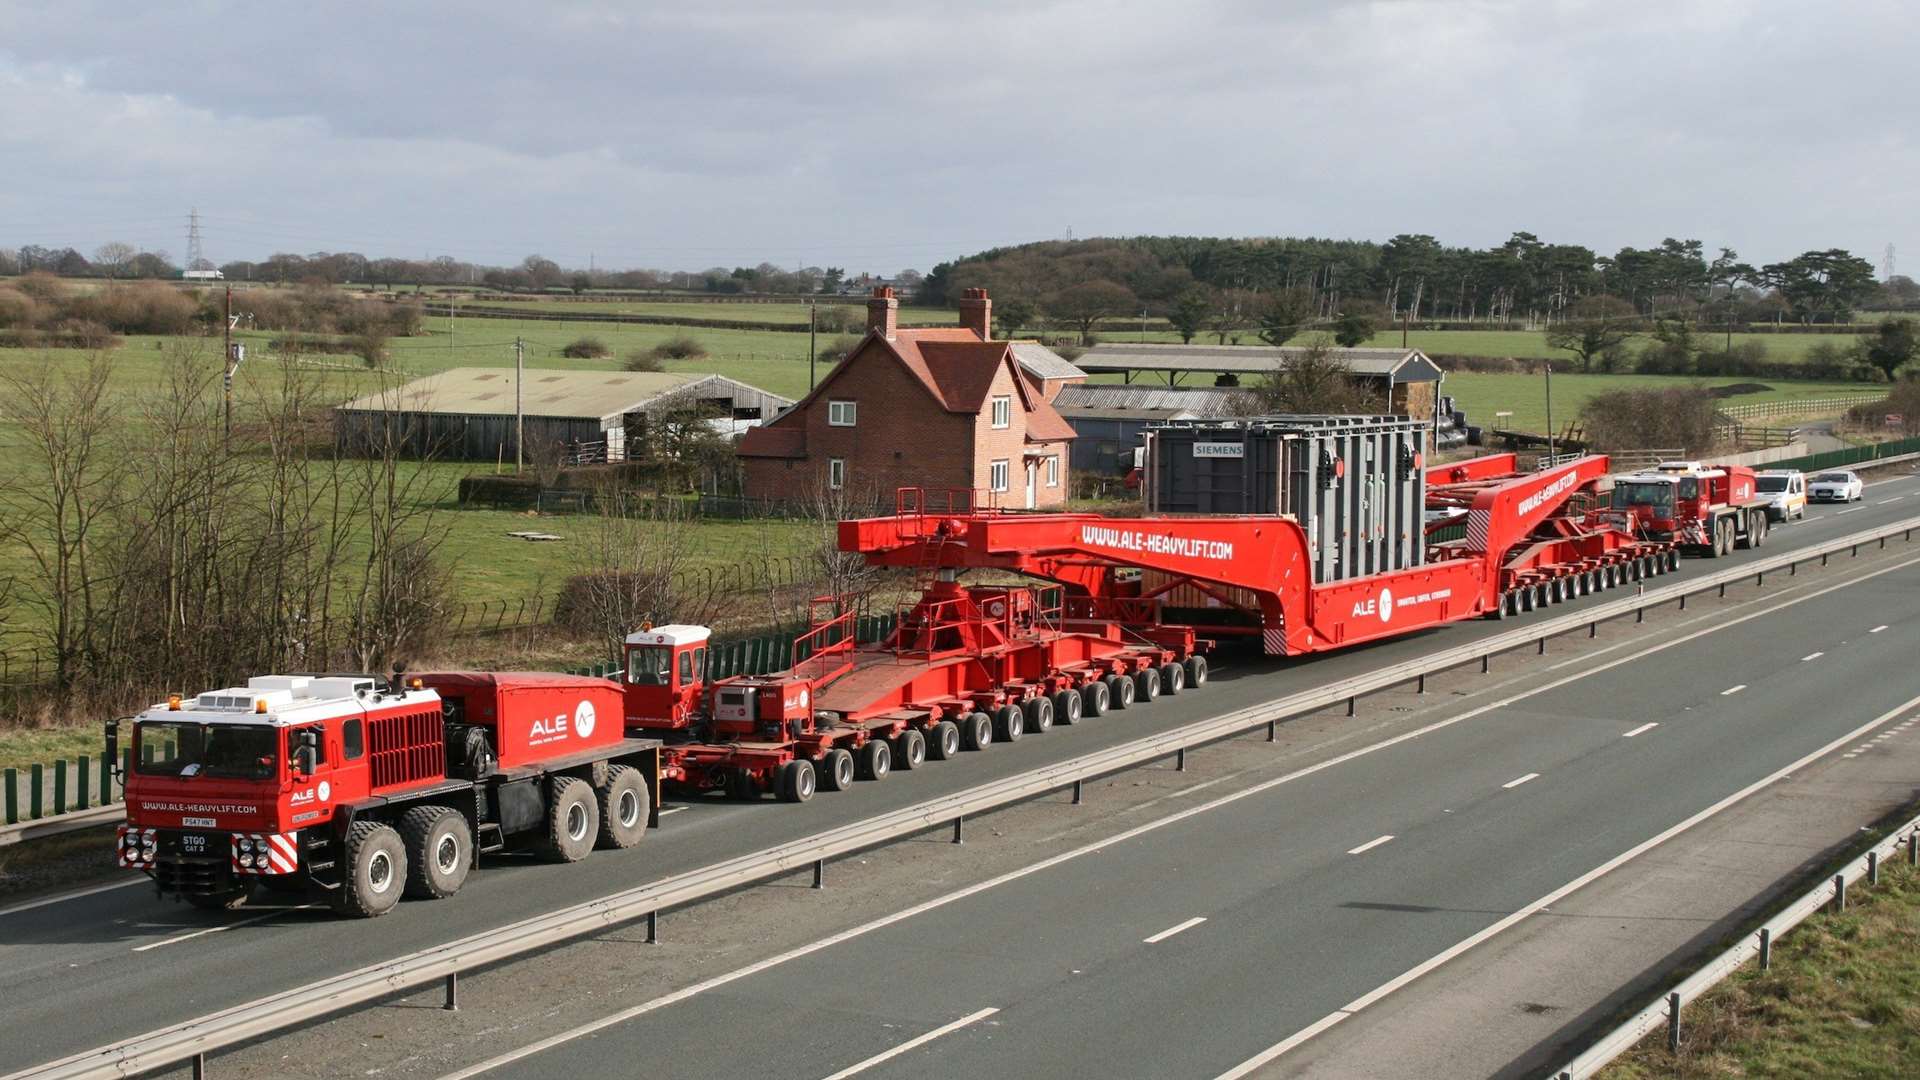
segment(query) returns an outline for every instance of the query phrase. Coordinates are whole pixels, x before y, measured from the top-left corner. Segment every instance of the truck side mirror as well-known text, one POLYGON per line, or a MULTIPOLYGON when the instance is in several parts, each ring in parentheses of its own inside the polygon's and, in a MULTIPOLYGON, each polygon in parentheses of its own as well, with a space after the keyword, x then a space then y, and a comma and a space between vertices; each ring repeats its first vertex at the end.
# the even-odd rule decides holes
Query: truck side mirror
POLYGON ((293 767, 297 775, 310 776, 317 771, 317 734, 309 728, 299 733, 300 745, 294 754, 293 767))

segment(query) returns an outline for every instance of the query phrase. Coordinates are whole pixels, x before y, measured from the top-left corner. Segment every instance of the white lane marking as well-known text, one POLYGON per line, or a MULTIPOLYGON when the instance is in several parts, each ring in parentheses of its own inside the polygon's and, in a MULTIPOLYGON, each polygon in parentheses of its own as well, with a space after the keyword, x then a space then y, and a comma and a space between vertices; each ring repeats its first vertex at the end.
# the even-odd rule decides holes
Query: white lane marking
POLYGON ((658 816, 663 817, 684 811, 689 808, 684 805, 681 805, 660 809, 658 816))
POLYGON ((1386 834, 1369 841, 1346 852, 1350 855, 1358 855, 1391 841, 1395 838, 1393 834, 1386 834))
POLYGON ((1899 501, 1906 497, 1903 495, 1891 497, 1878 501, 1877 505, 1883 505, 1899 501))
POLYGON ((1839 516, 1852 513, 1858 512, 1864 509, 1864 507, 1855 507, 1850 509, 1838 511, 1835 516, 1839 516))
POLYGON ((1841 755, 1843 758, 1848 759, 1858 758, 1859 754, 1858 750, 1841 755))
POLYGON ((1902 712, 1920 704, 1918 696, 1728 796, 1624 852, 1408 970, 1220 1076, 1217 1080, 1238 1080, 1259 1069, 1320 1032, 1361 1011, 1436 968, 1640 856, 1832 752, 1884 724, 1902 712))
POLYGON ((1869 633, 1879 633, 1889 628, 1888 624, 1882 624, 1869 630, 1869 633))
POLYGON ((1816 651, 1801 658, 1802 662, 1809 662, 1825 655, 1824 651, 1816 651))
POLYGON ((148 879, 143 875, 136 880, 110 882, 20 903, 6 908, 0 908, 0 917, 5 917, 16 913, 65 902, 116 889, 147 883, 148 879))
POLYGON ((1073 849, 799 947, 647 1001, 447 1075, 440 1080, 465 1080, 731 983, 1053 867, 1255 795, 1421 737, 1654 654, 1895 571, 1920 564, 1918 557, 1737 617, 1712 623, 1701 629, 1601 664, 1591 665, 1562 678, 1290 772, 1073 849))
POLYGON ((133 948, 133 952, 140 953, 266 920, 280 916, 292 911, 311 909, 320 906, 314 902, 265 912, 255 916, 217 925, 133 948))
POLYGON ((1659 726, 1658 722, 1649 722, 1624 733, 1622 737, 1631 738, 1649 731, 1659 726))
POLYGON ((823 1080, 843 1080, 919 1047, 950 1033, 992 1016, 1000 1010, 996 1006, 982 1009, 873 1056, 828 1076, 823 1080))
POLYGON ((1206 917, 1194 917, 1144 939, 1143 944, 1155 944, 1182 932, 1197 926, 1207 921, 1206 917))
POLYGON ((1738 693, 1747 688, 1746 684, 1738 684, 1726 690, 1722 691, 1720 696, 1730 696, 1738 693))
POLYGON ((1526 774, 1502 785, 1503 789, 1512 789, 1538 778, 1540 774, 1536 772, 1526 774))

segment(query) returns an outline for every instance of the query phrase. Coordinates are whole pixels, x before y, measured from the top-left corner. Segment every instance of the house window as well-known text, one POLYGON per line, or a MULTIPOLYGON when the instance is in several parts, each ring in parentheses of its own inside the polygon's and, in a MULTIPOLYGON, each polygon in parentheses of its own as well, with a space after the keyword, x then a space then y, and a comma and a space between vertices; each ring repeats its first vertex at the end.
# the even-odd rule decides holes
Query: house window
POLYGON ((1011 411, 1011 396, 998 396, 991 399, 991 426, 996 429, 1004 429, 1010 427, 1011 411))
POLYGON ((1006 492, 1009 488, 1009 481, 1010 475, 1009 460, 993 460, 990 465, 990 476, 989 489, 994 492, 1006 492))
POLYGON ((1059 457, 1056 455, 1045 458, 1045 482, 1047 487, 1057 487, 1059 483, 1059 457))
POLYGON ((829 400, 828 422, 830 426, 845 427, 851 427, 856 425, 857 402, 849 400, 829 400))
POLYGON ((842 489, 845 483, 846 467, 845 459, 837 458, 830 458, 829 463, 829 488, 836 490, 842 489))

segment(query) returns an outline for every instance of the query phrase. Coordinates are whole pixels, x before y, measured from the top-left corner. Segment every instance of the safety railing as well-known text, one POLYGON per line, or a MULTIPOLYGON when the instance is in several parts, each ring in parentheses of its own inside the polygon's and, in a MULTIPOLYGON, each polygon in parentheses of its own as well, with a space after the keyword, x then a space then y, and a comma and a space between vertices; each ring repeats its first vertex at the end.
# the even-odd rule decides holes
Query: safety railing
POLYGON ((1876 528, 1627 595, 1314 688, 956 792, 688 872, 391 959, 15 1073, 5 1080, 122 1077, 190 1060, 204 1076, 206 1054, 403 992, 443 983, 451 1005, 460 974, 520 957, 612 926, 646 919, 649 940, 657 940, 659 913, 808 868, 821 880, 829 860, 936 830, 951 829, 955 843, 962 839, 965 819, 1069 788, 1081 802, 1085 782, 1170 758, 1182 769, 1188 752, 1265 729, 1267 739, 1276 739, 1278 723, 1344 704, 1352 716, 1364 696, 1410 684, 1423 694, 1428 676, 1476 664, 1487 674, 1496 658, 1571 633, 1595 634, 1600 624, 1676 603, 1683 609, 1689 597, 1749 581, 1763 587, 1768 575, 1796 575, 1800 567, 1914 538, 1920 516, 1876 528))

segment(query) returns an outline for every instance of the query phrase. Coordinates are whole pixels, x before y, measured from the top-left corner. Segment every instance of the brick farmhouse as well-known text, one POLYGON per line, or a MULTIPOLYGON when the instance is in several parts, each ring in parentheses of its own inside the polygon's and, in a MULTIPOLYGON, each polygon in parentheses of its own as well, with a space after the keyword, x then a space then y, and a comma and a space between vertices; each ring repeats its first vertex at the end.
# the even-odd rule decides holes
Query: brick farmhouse
POLYGON ((771 422, 748 431, 738 446, 748 498, 790 502, 830 491, 846 498, 890 502, 896 487, 922 487, 929 491, 972 490, 986 504, 1015 508, 1055 507, 1065 503, 1068 487, 1068 448, 1075 432, 1049 401, 1062 385, 1085 375, 1040 346, 991 339, 991 303, 984 289, 967 289, 959 304, 959 326, 921 329, 898 328, 898 301, 892 288, 878 287, 868 301, 869 317, 867 335, 810 394, 771 422))

